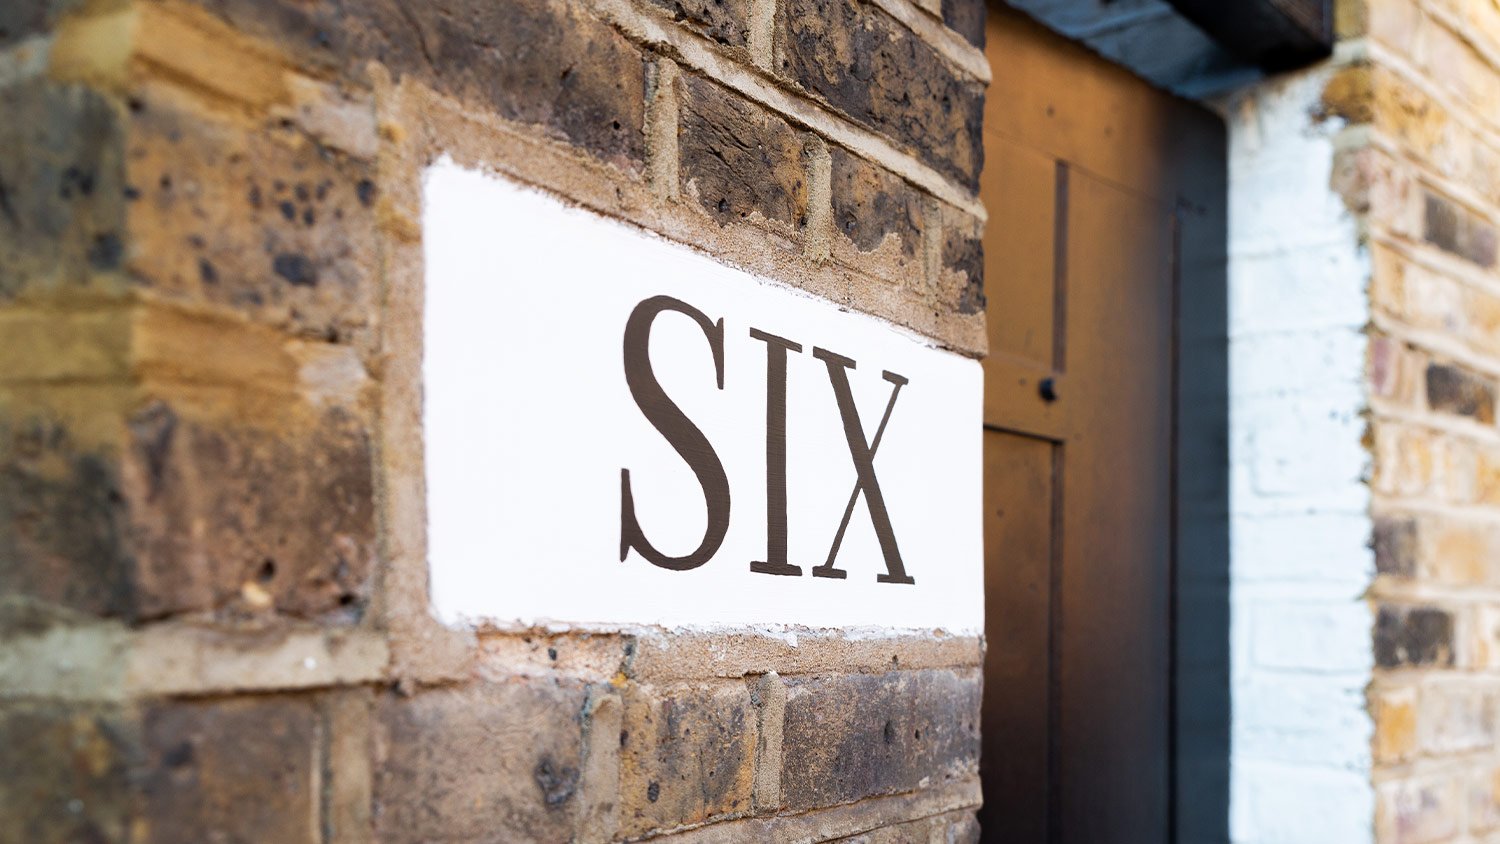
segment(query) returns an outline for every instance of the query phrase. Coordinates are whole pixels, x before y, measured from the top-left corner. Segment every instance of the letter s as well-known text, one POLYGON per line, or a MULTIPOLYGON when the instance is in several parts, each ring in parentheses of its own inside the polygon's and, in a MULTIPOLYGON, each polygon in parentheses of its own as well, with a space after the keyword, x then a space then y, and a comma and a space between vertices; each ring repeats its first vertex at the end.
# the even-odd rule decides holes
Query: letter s
POLYGON ((705 435, 666 394, 655 377, 648 354, 651 327, 656 316, 665 311, 676 311, 694 319, 707 338, 714 360, 718 389, 724 389, 724 320, 714 323, 700 311, 675 298, 663 295, 649 298, 637 305, 626 322, 623 346, 624 369, 629 390, 646 418, 657 428, 694 472, 704 493, 707 510, 707 523, 704 536, 697 549, 682 557, 669 557, 653 547, 644 535, 635 512, 629 469, 621 468, 622 502, 620 558, 623 563, 631 549, 656 566, 676 571, 690 570, 705 564, 719 550, 729 527, 730 491, 723 465, 705 435))

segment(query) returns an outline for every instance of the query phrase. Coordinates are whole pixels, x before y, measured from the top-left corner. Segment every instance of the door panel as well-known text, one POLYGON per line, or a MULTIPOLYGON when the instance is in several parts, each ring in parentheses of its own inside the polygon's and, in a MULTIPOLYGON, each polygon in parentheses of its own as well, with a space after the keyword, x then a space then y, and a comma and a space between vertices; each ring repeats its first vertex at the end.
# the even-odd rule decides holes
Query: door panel
MULTIPOLYGON (((1060 465, 1057 445, 1045 440, 998 431, 986 431, 984 451, 986 479, 985 502, 986 587, 985 602, 989 641, 1043 643, 1051 639, 1053 519, 1060 465), (1008 549, 1004 555, 996 555, 996 549, 1008 549)), ((1000 760, 982 757, 981 764, 985 769, 985 808, 992 820, 985 829, 987 839, 997 841, 1046 841, 1050 735, 1052 731, 1050 701, 1050 657, 1047 647, 990 647, 985 654, 983 713, 986 745, 1003 748, 1003 764, 993 764, 1000 760)))
POLYGON ((1171 286, 1167 207, 1079 172, 1071 172, 1067 181, 1068 391, 1054 403, 1065 408, 1066 465, 1058 656, 1060 755, 1060 841, 1166 841, 1168 811, 1169 683, 1171 332, 1171 286), (1132 838, 1118 838, 1120 830, 1134 830, 1132 838))
MULTIPOLYGON (((1200 799, 1192 830, 1184 828, 1178 805, 1199 795, 1177 775, 1179 757, 1209 768, 1227 742, 1226 717, 1194 709, 1205 739, 1195 755, 1181 752, 1177 711, 1215 697, 1184 686, 1177 668, 1177 550, 1185 535, 1198 556, 1190 583, 1208 582, 1214 565, 1227 564, 1227 536, 1208 523, 1221 516, 1218 461, 1223 461, 1222 344, 1224 130, 1213 115, 1161 92, 1009 11, 992 10, 987 50, 995 75, 986 108, 983 196, 990 213, 985 238, 990 356, 985 363, 986 581, 987 643, 983 736, 984 840, 1023 844, 1134 844, 1223 841, 1213 815, 1228 797, 1200 799), (1191 487, 1209 497, 1179 509, 1179 452, 1200 460, 1191 487), (1187 336, 1203 363, 1179 366, 1184 314, 1194 322, 1187 336), (1209 520, 1183 531, 1179 512, 1209 520)), ((1227 657, 1212 646, 1208 685, 1227 682, 1227 657)))

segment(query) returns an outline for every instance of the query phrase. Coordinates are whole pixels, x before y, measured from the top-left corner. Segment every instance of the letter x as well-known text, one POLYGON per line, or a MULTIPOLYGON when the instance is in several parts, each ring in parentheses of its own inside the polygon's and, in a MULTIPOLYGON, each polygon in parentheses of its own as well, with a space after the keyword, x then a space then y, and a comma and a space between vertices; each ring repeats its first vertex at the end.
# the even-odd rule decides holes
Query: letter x
POLYGON ((847 571, 836 568, 834 564, 852 516, 853 509, 861 492, 865 495, 871 518, 888 572, 878 575, 877 582, 911 584, 916 581, 906 573, 874 467, 873 461, 902 387, 910 380, 886 370, 882 377, 893 385, 893 389, 873 439, 867 442, 852 394, 847 371, 856 367, 856 361, 815 346, 813 356, 825 363, 841 414, 847 443, 857 474, 857 478, 825 563, 812 569, 813 576, 842 579, 847 577, 847 571))

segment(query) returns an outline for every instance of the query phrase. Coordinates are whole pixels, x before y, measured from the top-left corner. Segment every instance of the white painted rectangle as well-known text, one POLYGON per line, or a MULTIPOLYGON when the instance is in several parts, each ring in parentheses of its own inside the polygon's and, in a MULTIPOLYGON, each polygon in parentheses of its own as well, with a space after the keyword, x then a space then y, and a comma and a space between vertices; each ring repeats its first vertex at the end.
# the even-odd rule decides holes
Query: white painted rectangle
POLYGON ((977 634, 983 627, 981 369, 975 361, 938 349, 889 324, 724 265, 702 254, 500 179, 443 161, 426 173, 424 223, 426 263, 424 417, 430 580, 433 611, 447 624, 803 625, 818 628, 901 628, 977 634), (666 394, 706 437, 728 483, 728 529, 712 557, 686 571, 658 567, 632 547, 621 561, 624 469, 643 537, 667 557, 682 557, 702 545, 709 520, 704 488, 686 461, 643 412, 625 378, 625 326, 642 301, 669 296, 722 326, 723 388, 718 388, 711 332, 683 310, 662 310, 649 324, 649 370, 666 394), (787 537, 789 561, 802 575, 778 576, 750 570, 768 557, 767 423, 768 343, 751 335, 751 328, 801 344, 786 360, 787 537), (899 378, 905 378, 870 462, 908 583, 878 581, 892 572, 877 537, 866 490, 859 495, 835 562, 844 580, 810 575, 826 558, 859 476, 835 390, 834 368, 845 373, 863 437, 873 438, 899 378), (817 348, 854 360, 852 370, 814 356, 817 348))

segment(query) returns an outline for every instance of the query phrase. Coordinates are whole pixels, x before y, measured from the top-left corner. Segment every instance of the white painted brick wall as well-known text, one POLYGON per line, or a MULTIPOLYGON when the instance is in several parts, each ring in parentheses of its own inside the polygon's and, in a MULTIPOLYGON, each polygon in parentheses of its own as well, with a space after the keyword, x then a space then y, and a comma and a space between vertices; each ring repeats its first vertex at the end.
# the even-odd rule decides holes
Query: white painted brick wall
POLYGON ((1230 246, 1232 609, 1231 643, 1233 700, 1231 837, 1235 844, 1362 844, 1373 840, 1374 795, 1371 783, 1370 724, 1363 693, 1372 670, 1371 616, 1362 596, 1373 575, 1366 449, 1361 445, 1368 257, 1360 247, 1355 221, 1330 185, 1338 125, 1314 125, 1310 115, 1320 96, 1327 70, 1319 68, 1248 89, 1224 105, 1230 128, 1230 246))

